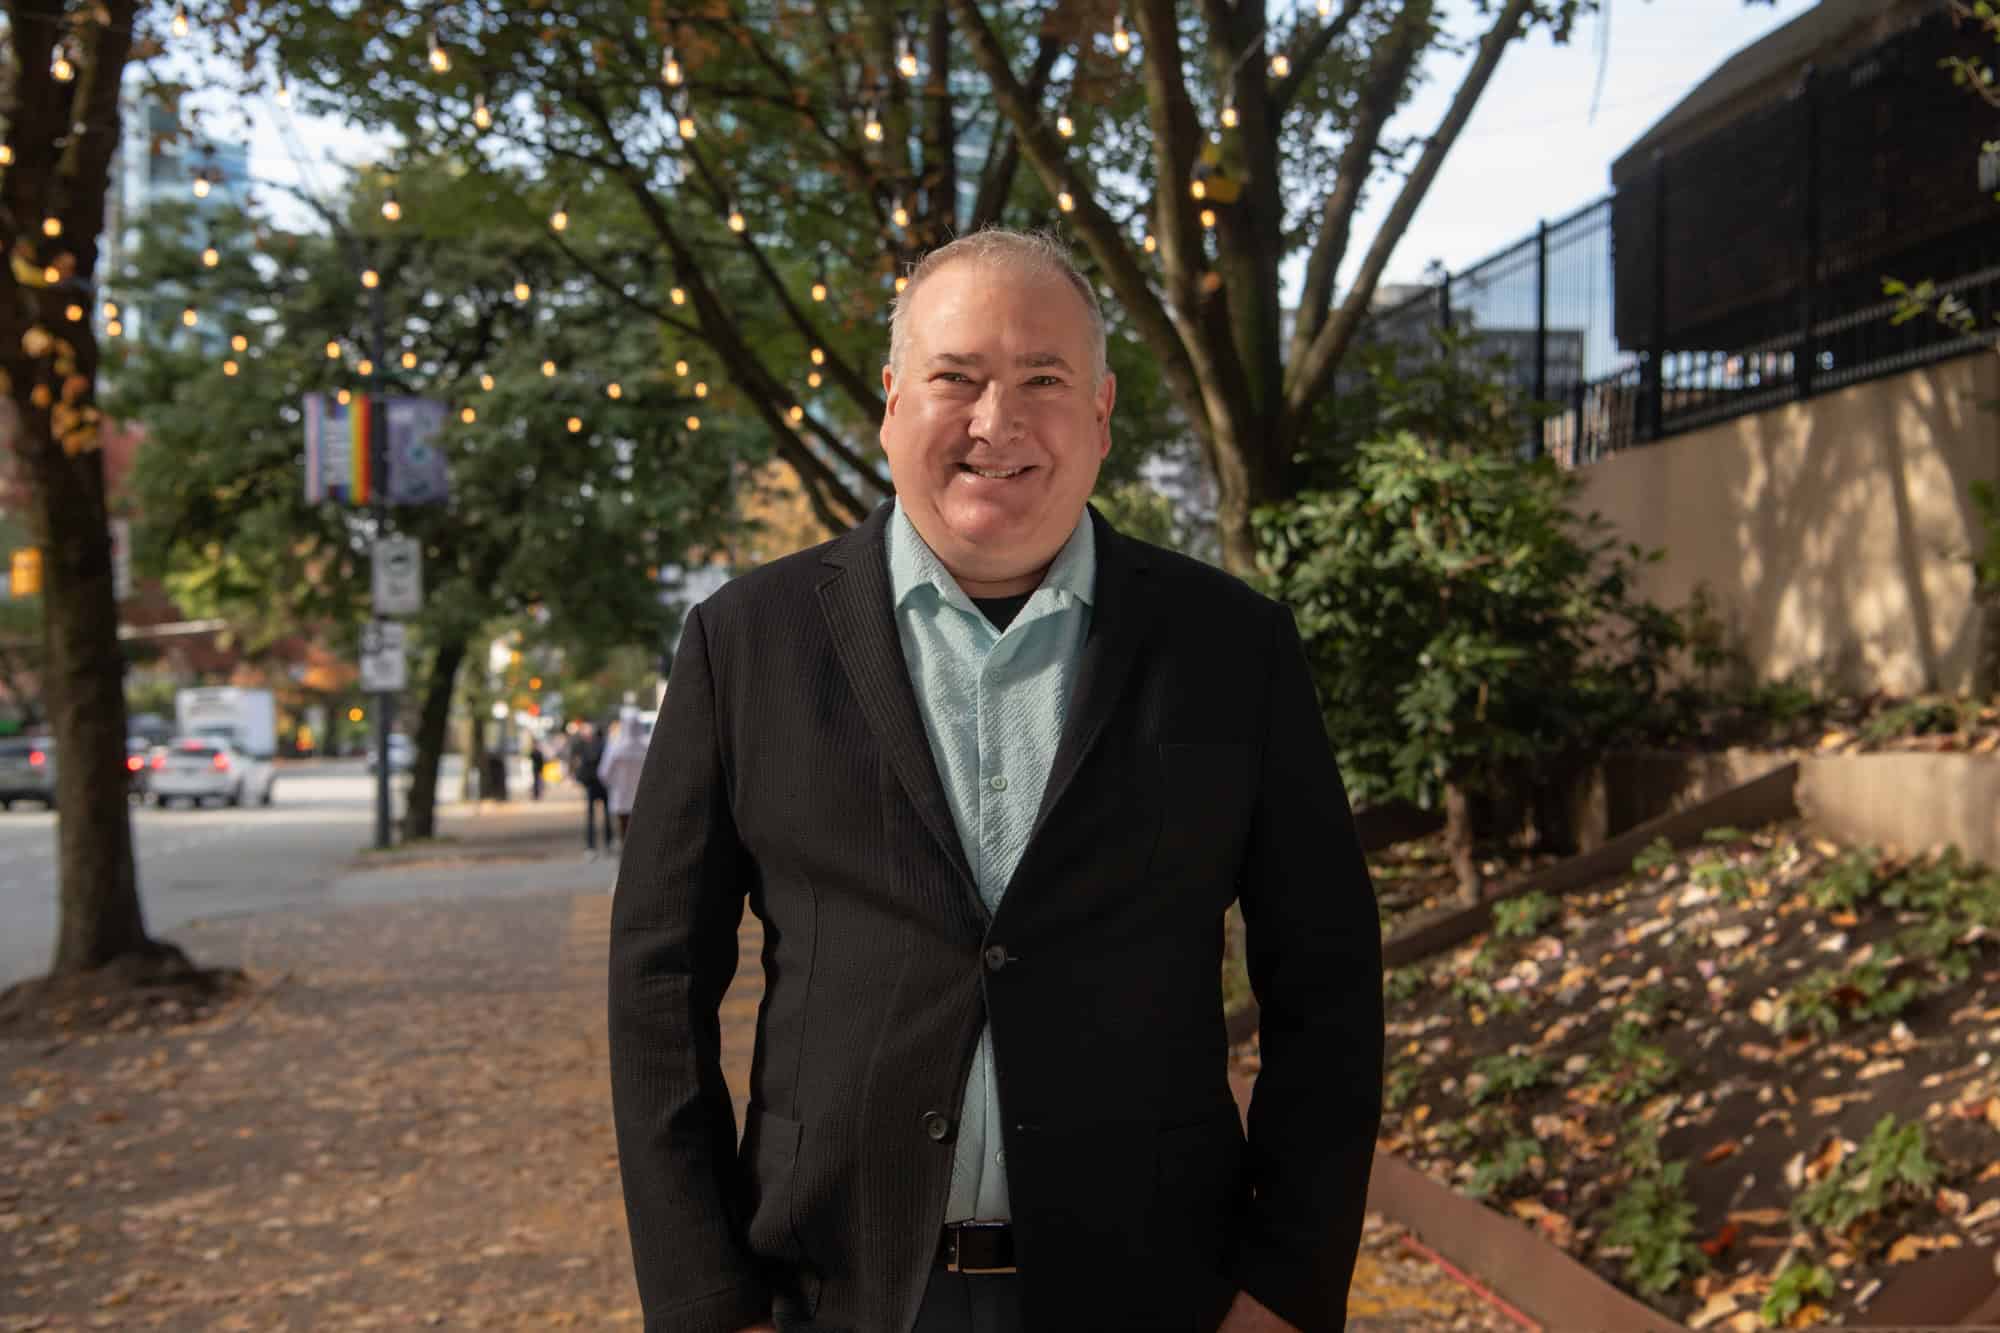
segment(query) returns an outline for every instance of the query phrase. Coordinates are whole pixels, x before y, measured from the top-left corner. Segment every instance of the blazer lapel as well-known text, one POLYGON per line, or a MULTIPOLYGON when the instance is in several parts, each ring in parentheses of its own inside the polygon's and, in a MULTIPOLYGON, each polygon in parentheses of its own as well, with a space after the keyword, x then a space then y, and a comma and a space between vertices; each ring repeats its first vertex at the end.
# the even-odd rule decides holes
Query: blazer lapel
POLYGON ((1087 510, 1094 525, 1097 566, 1090 625, 1081 657, 1068 713, 1022 864, 1032 856, 1036 842, 1114 711, 1154 616, 1143 545, 1126 540, 1092 507, 1087 510))
POLYGON ((984 909, 939 776, 912 687, 897 628, 885 548, 885 530, 893 505, 885 503, 821 558, 841 570, 820 585, 819 592, 837 652, 869 722, 894 772, 942 851, 959 873, 983 916, 984 909))

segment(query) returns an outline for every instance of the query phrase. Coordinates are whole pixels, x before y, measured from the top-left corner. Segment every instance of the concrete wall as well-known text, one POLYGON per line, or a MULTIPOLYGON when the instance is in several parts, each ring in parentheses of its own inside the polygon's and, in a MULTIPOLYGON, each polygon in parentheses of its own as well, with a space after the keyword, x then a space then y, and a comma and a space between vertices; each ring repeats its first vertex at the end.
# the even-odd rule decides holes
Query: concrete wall
POLYGON ((1758 676, 1773 680, 1797 672, 1822 686, 1857 692, 1968 689, 1980 637, 1968 556, 1981 531, 1968 483, 2000 478, 2000 357, 1981 353, 1871 382, 1627 451, 1581 469, 1580 509, 1601 511, 1621 538, 1667 555, 1643 574, 1641 589, 1662 604, 1682 605, 1705 583, 1720 618, 1758 676))

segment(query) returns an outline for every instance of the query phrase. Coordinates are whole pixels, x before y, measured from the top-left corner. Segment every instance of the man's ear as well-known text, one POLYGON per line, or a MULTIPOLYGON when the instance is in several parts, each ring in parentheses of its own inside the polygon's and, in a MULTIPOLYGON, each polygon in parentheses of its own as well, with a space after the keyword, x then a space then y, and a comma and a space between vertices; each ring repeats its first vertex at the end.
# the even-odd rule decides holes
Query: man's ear
POLYGON ((893 369, 886 364, 882 369, 881 376, 885 402, 888 413, 893 414, 896 406, 895 397, 895 377, 893 369))
POLYGON ((1096 392, 1096 409, 1100 434, 1100 458, 1107 456, 1111 445, 1111 439, 1109 426, 1116 398, 1116 375, 1107 370, 1096 392))

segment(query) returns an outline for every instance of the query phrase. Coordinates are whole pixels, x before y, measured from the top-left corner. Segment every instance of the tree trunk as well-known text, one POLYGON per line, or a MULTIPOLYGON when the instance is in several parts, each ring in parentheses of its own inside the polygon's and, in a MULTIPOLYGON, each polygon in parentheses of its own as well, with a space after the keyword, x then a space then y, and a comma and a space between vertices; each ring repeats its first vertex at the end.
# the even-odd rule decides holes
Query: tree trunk
POLYGON ((449 722, 450 706, 458 674, 468 646, 463 635, 443 639, 438 645, 429 674, 415 741, 416 755, 411 785, 406 799, 404 840, 435 837, 437 781, 449 722))
POLYGON ((1470 797, 1464 786, 1454 783, 1446 785, 1444 795, 1446 822, 1445 834, 1448 853, 1459 887, 1461 902, 1467 906, 1477 905, 1483 895, 1483 882, 1474 853, 1474 824, 1470 797))
POLYGON ((45 694, 55 743, 60 864, 60 921, 51 974, 97 968, 122 955, 154 952, 138 897, 128 809, 122 650, 118 641, 102 454, 95 451, 68 457, 50 443, 30 453, 40 530, 44 533, 45 694))
POLYGON ((1974 600, 1979 622, 1978 650, 1974 660, 1972 692, 1976 698, 1992 699, 2000 696, 2000 586, 1977 587, 1974 600))

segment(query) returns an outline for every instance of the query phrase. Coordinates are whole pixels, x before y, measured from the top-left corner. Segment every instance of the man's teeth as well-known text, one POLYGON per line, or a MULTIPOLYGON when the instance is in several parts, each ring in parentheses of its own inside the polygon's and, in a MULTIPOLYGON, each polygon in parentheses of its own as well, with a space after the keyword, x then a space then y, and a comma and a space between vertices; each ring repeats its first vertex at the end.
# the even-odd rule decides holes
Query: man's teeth
POLYGON ((985 469, 970 465, 963 465, 970 471, 982 477, 993 479, 1006 479, 1017 475, 1027 469, 1023 467, 1003 470, 985 469))

